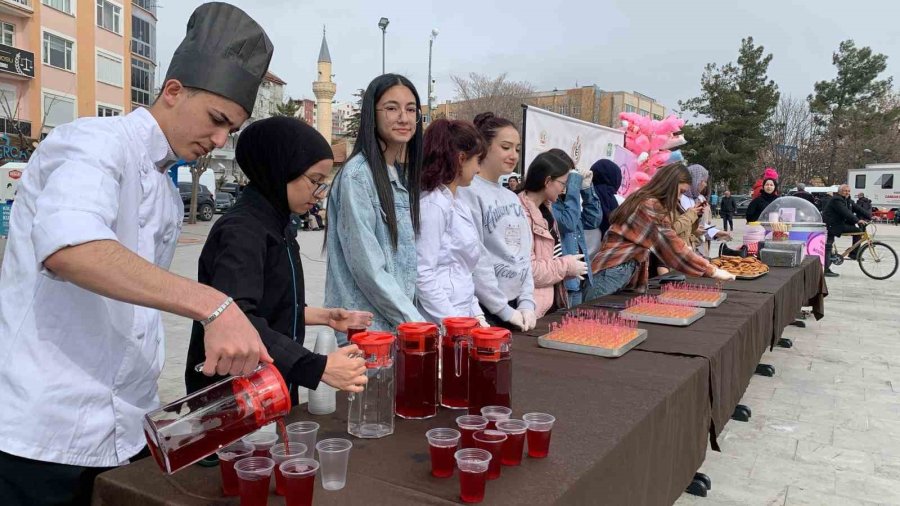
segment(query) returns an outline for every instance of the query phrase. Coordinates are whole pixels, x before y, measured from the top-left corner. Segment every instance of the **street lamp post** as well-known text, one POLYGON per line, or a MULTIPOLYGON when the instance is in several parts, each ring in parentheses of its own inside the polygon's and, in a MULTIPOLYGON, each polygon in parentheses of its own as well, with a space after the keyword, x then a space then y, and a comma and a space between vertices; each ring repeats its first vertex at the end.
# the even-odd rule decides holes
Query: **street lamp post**
POLYGON ((379 28, 383 31, 382 46, 382 74, 385 74, 385 45, 386 29, 389 24, 389 19, 385 17, 381 17, 378 23, 379 28))
POLYGON ((431 36, 429 42, 428 80, 427 87, 428 97, 427 95, 428 113, 428 122, 430 123, 433 117, 433 110, 432 99, 433 91, 432 68, 432 53, 433 43, 439 32, 436 28, 431 31, 431 36))

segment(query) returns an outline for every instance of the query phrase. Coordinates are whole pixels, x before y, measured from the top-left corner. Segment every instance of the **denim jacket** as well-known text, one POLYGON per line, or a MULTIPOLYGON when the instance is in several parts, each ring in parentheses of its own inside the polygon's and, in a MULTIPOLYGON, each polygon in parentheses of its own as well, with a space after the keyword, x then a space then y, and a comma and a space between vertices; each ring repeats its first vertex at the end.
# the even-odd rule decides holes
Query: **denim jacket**
MULTIPOLYGON (((409 321, 424 321, 414 303, 417 269, 415 239, 410 212, 409 194, 399 178, 395 168, 389 168, 398 228, 398 241, 396 252, 391 243, 389 231, 368 164, 361 153, 349 160, 336 176, 329 199, 327 237, 327 269, 324 306, 373 312, 374 316, 370 329, 393 331, 398 324, 409 321)), ((338 335, 339 342, 346 342, 345 335, 338 335)))
MULTIPOLYGON (((562 251, 563 255, 576 254, 587 254, 587 248, 584 231, 598 228, 602 218, 602 212, 599 205, 597 196, 592 186, 582 190, 583 175, 573 172, 568 176, 566 194, 561 196, 552 206, 552 211, 557 222, 561 238, 562 251)), ((580 291, 580 281, 576 278, 569 278, 563 281, 568 291, 580 291)), ((593 281, 591 269, 587 270, 586 281, 589 286, 593 281)), ((590 266, 591 258, 584 259, 590 266)))

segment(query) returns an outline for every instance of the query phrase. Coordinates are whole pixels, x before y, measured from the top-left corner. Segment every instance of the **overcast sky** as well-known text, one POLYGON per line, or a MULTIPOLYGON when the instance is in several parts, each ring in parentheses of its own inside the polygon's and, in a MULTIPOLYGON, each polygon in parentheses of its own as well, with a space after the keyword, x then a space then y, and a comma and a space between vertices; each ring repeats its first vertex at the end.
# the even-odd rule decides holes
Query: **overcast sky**
MULTIPOLYGON (((812 92, 814 81, 834 78, 831 56, 842 40, 850 38, 888 56, 887 77, 900 73, 900 5, 893 0, 756 0, 749 2, 714 0, 670 0, 518 1, 460 0, 370 1, 232 0, 263 26, 276 46, 270 70, 286 81, 288 96, 314 98, 311 87, 325 24, 339 101, 349 101, 357 88, 364 88, 381 70, 381 30, 376 26, 381 16, 390 18, 386 39, 386 71, 403 73, 415 83, 424 102, 428 63, 428 42, 432 27, 441 31, 435 41, 432 67, 438 103, 455 97, 450 76, 476 72, 492 75, 506 72, 511 79, 531 82, 540 91, 595 84, 602 89, 637 91, 657 99, 669 108, 699 92, 699 80, 706 63, 735 61, 741 38, 750 35, 774 56, 768 72, 783 93, 803 97, 812 92)), ((182 38, 188 18, 201 0, 161 0, 157 30, 160 85, 171 56, 182 38)))

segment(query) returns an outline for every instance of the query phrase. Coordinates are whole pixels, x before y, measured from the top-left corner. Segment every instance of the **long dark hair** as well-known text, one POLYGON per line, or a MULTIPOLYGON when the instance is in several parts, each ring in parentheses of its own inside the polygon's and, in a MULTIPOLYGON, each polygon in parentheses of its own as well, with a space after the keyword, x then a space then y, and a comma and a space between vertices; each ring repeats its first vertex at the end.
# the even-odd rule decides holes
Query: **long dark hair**
MULTIPOLYGON (((396 250, 398 241, 398 230, 393 191, 387 169, 380 138, 377 133, 376 112, 376 105, 386 91, 395 86, 404 86, 414 95, 417 109, 421 109, 420 98, 412 82, 400 74, 384 74, 374 79, 369 85, 364 94, 360 114, 359 130, 352 153, 348 159, 360 154, 364 156, 372 173, 376 192, 380 201, 381 210, 385 216, 393 248, 396 250)), ((419 202, 423 153, 423 133, 421 123, 416 121, 414 135, 406 145, 405 156, 397 158, 404 162, 405 170, 398 171, 409 194, 410 213, 415 234, 419 232, 419 202)))
POLYGON ((424 139, 423 172, 421 178, 421 189, 425 192, 433 191, 439 186, 449 184, 454 181, 459 174, 461 169, 459 158, 461 152, 467 160, 477 156, 481 158, 486 151, 486 143, 481 135, 471 122, 455 120, 437 119, 425 130, 424 139))
POLYGON ((670 220, 674 222, 679 212, 680 207, 679 202, 681 193, 679 189, 680 184, 692 184, 691 174, 682 163, 673 163, 660 168, 647 184, 630 195, 626 199, 612 214, 610 218, 610 225, 622 224, 642 206, 647 199, 657 199, 669 215, 670 220))
POLYGON ((570 164, 558 155, 549 151, 540 154, 533 160, 529 166, 522 188, 524 191, 536 193, 544 190, 547 183, 547 178, 554 179, 566 175, 570 170, 570 164))
POLYGON ((508 127, 513 127, 518 133, 518 129, 513 122, 505 118, 494 115, 492 112, 482 112, 474 118, 473 123, 485 139, 487 146, 486 154, 498 131, 503 128, 508 127))

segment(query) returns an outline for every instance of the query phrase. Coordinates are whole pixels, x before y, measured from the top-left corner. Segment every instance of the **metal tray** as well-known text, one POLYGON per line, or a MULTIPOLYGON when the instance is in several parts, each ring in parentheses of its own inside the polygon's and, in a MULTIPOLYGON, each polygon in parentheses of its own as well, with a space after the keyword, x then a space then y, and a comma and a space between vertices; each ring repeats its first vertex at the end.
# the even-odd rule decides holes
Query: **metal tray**
POLYGON ((705 316, 705 309, 701 308, 694 308, 696 312, 693 317, 685 318, 672 318, 651 316, 628 312, 627 310, 620 312, 620 316, 627 316, 635 319, 640 322, 674 326, 688 326, 705 316))
POLYGON ((664 294, 659 295, 657 299, 660 302, 665 303, 668 301, 675 301, 688 303, 694 307, 707 308, 715 308, 722 304, 727 299, 727 293, 721 291, 719 297, 716 301, 711 302, 680 299, 667 299, 664 294))
POLYGON ((754 280, 764 276, 768 274, 768 271, 755 275, 751 276, 736 275, 736 279, 739 280, 754 280))
POLYGON ((544 336, 538 337, 538 343, 541 347, 584 354, 594 355, 603 357, 616 358, 621 356, 642 342, 647 338, 648 332, 646 329, 638 329, 638 334, 635 338, 616 349, 603 348, 562 342, 548 339, 544 336))

